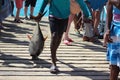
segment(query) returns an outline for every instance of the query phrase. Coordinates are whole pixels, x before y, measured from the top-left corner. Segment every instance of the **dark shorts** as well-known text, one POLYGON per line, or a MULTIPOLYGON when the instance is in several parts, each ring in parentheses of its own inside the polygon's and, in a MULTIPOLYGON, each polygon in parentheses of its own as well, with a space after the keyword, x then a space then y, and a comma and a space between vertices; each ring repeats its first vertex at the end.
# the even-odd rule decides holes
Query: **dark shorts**
POLYGON ((102 10, 104 5, 106 4, 107 0, 87 0, 90 4, 90 5, 93 10, 94 11, 98 11, 96 10, 101 11, 102 10))
POLYGON ((49 17, 50 25, 50 27, 51 33, 56 32, 59 34, 63 34, 63 32, 65 32, 67 28, 68 22, 68 18, 66 19, 60 19, 53 17, 49 17))
POLYGON ((36 3, 37 0, 26 0, 25 3, 25 7, 28 7, 30 5, 33 7, 35 7, 36 3))

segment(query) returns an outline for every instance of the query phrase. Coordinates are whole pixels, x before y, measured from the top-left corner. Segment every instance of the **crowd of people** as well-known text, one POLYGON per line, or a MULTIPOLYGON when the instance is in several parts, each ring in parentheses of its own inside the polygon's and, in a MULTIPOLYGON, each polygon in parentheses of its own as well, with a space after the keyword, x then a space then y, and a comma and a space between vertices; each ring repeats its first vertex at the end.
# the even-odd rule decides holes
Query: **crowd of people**
POLYGON ((106 25, 105 27, 107 28, 104 35, 104 41, 103 46, 106 46, 107 48, 107 59, 110 63, 110 80, 117 80, 120 66, 120 0, 73 0, 71 1, 75 1, 79 4, 80 8, 80 12, 74 14, 70 12, 70 1, 66 0, 43 0, 41 5, 40 8, 38 15, 36 16, 33 15, 34 11, 34 8, 36 5, 37 0, 0 0, 0 29, 4 28, 3 24, 2 26, 2 21, 7 17, 10 15, 13 16, 15 16, 14 22, 19 23, 23 23, 23 22, 20 18, 20 11, 22 7, 23 9, 23 2, 25 2, 24 12, 25 16, 25 19, 32 19, 38 22, 40 21, 44 13, 44 10, 48 3, 49 3, 49 19, 51 35, 51 42, 50 47, 52 64, 50 68, 50 72, 53 73, 58 73, 59 71, 59 70, 56 63, 57 59, 56 52, 57 54, 57 50, 62 40, 62 36, 63 38, 64 44, 69 45, 73 42, 75 41, 69 37, 69 32, 72 21, 74 21, 75 30, 80 33, 80 28, 82 27, 84 31, 83 37, 83 41, 94 42, 98 42, 98 38, 97 38, 100 34, 98 30, 98 28, 100 21, 100 15, 103 8, 106 4, 107 12, 106 25), (17 8, 16 15, 13 14, 14 6, 15 8, 14 3, 16 6, 16 10, 17 8), (30 5, 30 13, 29 18, 27 14, 28 8, 30 5))

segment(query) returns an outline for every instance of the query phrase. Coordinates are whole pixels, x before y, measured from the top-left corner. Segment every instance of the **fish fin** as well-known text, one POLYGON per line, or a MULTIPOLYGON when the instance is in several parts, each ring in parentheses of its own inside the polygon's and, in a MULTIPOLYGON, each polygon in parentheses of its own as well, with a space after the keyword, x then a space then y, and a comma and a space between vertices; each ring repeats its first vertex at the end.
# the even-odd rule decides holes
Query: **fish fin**
POLYGON ((27 35, 27 36, 30 41, 32 37, 28 34, 27 35))

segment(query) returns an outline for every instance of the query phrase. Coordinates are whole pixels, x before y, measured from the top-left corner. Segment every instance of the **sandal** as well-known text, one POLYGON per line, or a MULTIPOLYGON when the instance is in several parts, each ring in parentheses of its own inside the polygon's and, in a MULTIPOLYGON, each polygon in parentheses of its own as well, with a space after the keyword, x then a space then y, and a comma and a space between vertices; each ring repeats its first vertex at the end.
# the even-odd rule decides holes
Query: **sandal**
POLYGON ((22 23, 24 22, 19 19, 15 19, 14 22, 17 23, 22 23))
POLYGON ((89 37, 85 36, 83 36, 83 41, 89 41, 89 37))
POLYGON ((70 42, 75 42, 70 38, 68 38, 69 43, 70 42))
POLYGON ((68 40, 64 40, 64 44, 69 45, 71 45, 71 42, 68 40))
POLYGON ((59 71, 57 67, 53 65, 50 67, 50 73, 55 74, 57 74, 59 71))

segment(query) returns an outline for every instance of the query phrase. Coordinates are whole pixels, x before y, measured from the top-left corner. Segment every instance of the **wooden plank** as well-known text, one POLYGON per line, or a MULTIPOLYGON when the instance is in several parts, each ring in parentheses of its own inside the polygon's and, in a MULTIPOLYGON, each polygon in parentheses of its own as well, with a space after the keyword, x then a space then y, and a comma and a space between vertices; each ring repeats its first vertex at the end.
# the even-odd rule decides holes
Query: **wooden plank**
MULTIPOLYGON (((92 80, 108 80, 109 78, 109 65, 107 61, 106 60, 106 48, 102 47, 102 39, 101 41, 100 39, 101 43, 96 44, 89 42, 84 42, 82 41, 82 37, 78 37, 75 33, 72 26, 70 33, 70 37, 76 42, 73 42, 71 46, 66 46, 62 41, 57 51, 57 59, 58 57, 57 65, 60 71, 60 73, 56 75, 57 74, 51 74, 49 69, 51 65, 50 50, 50 33, 48 21, 46 19, 48 18, 42 18, 43 22, 40 23, 41 26, 43 30, 44 36, 48 34, 48 38, 45 42, 45 47, 42 53, 39 57, 39 60, 32 61, 28 50, 29 40, 26 35, 26 33, 32 35, 33 30, 36 25, 37 24, 33 21, 26 21, 26 19, 24 24, 16 24, 5 21, 4 23, 8 26, 5 30, 2 31, 0 39, 0 80, 46 80, 92 80), (47 33, 45 32, 48 31, 47 33)), ((7 20, 12 20, 12 18, 7 18, 7 20)))

